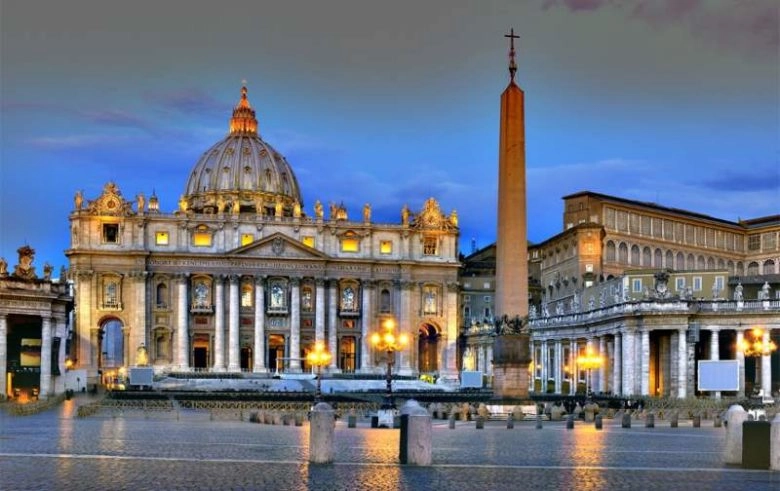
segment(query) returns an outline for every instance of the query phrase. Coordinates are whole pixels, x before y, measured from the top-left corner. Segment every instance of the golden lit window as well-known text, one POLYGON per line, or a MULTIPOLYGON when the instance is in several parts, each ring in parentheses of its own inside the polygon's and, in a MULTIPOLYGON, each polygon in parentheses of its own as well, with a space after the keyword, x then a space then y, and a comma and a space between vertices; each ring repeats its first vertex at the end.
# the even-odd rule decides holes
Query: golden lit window
POLYGON ((246 234, 242 234, 241 237, 241 245, 243 246, 252 243, 254 240, 254 235, 250 233, 246 234))
POLYGON ((115 244, 119 243, 119 224, 113 223, 104 223, 102 229, 102 233, 103 243, 110 243, 115 244))
POLYGON ((425 237, 423 244, 423 255, 438 255, 438 242, 436 237, 425 237))
POLYGON ((380 253, 383 254, 391 254, 392 252, 392 241, 380 241, 380 253))
POLYGON ((254 291, 253 286, 251 279, 247 279, 242 282, 241 287, 241 307, 246 308, 251 308, 253 305, 253 295, 254 291))
POLYGON ((303 236, 301 240, 302 243, 307 246, 310 247, 314 248, 315 246, 315 240, 314 236, 303 236))
POLYGON ((359 240, 355 238, 351 237, 344 237, 341 241, 341 252, 359 252, 359 240))
POLYGON ((195 230, 192 237, 192 242, 194 246, 205 247, 210 247, 212 244, 212 235, 210 230, 204 225, 199 225, 195 230))
POLYGON ((155 241, 156 245, 168 245, 169 243, 169 235, 167 231, 158 231, 155 235, 155 241))

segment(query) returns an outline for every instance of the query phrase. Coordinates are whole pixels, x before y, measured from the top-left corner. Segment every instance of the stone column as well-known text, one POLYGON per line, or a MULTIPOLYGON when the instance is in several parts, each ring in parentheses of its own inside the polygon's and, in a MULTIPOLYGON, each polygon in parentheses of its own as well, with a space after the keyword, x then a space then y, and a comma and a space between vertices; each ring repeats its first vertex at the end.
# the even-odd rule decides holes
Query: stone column
POLYGON ((650 356, 650 341, 649 330, 645 329, 642 329, 641 334, 641 349, 640 353, 641 375, 641 395, 650 395, 650 378, 649 374, 650 356))
POLYGON ((264 278, 259 276, 255 278, 255 307, 254 330, 254 363, 253 372, 258 373, 264 373, 268 371, 265 362, 265 336, 264 321, 265 317, 264 294, 264 278))
MULTIPOLYGON (((712 328, 710 330, 711 334, 710 343, 710 355, 709 359, 715 361, 719 360, 719 329, 712 328)), ((713 396, 717 399, 721 398, 721 391, 715 391, 713 396)))
POLYGON ((561 371, 562 363, 562 352, 561 341, 562 340, 558 339, 554 341, 555 374, 554 377, 555 378, 554 393, 557 394, 561 394, 562 387, 562 369, 561 371))
POLYGON ((325 280, 321 278, 317 278, 315 281, 316 285, 315 298, 315 342, 325 342, 325 290, 324 286, 325 280))
MULTIPOLYGON (((761 356, 761 389, 764 397, 770 397, 771 395, 772 380, 771 365, 771 354, 761 356)), ((768 346, 770 341, 770 334, 769 329, 764 329, 762 339, 763 346, 768 346)))
POLYGON ((0 314, 0 401, 7 399, 7 390, 8 390, 6 382, 7 378, 7 314, 0 314))
POLYGON ((677 397, 682 398, 686 398, 687 388, 687 362, 688 354, 686 334, 686 329, 678 329, 678 393, 677 397))
POLYGON ((623 396, 627 396, 636 395, 635 372, 636 374, 636 358, 635 354, 636 348, 636 331, 626 331, 623 336, 623 345, 622 352, 623 356, 622 385, 622 392, 623 396))
POLYGON ((40 366, 40 382, 39 395, 40 399, 47 399, 51 394, 51 384, 52 380, 51 371, 52 359, 51 361, 52 341, 52 327, 51 318, 47 316, 42 318, 42 332, 40 366))
POLYGON ((215 283, 215 293, 214 297, 215 309, 214 361, 213 368, 215 372, 225 372, 225 361, 224 357, 225 351, 224 341, 225 333, 225 311, 224 288, 224 275, 216 275, 214 279, 215 283))
POLYGON ((332 356, 329 368, 331 372, 337 370, 337 337, 338 323, 339 319, 337 315, 338 289, 338 281, 334 279, 330 279, 329 298, 328 329, 328 349, 332 356))
POLYGON ((738 347, 742 344, 744 337, 744 331, 736 331, 736 344, 737 348, 735 353, 739 368, 738 370, 739 374, 739 386, 738 397, 745 397, 745 359, 744 354, 738 347))
POLYGON ((367 371, 370 366, 370 347, 369 343, 372 327, 372 322, 374 318, 373 305, 371 300, 373 289, 373 284, 369 281, 363 281, 361 287, 362 287, 361 330, 360 355, 358 371, 367 371))
MULTIPOLYGON (((416 333, 411 333, 411 314, 412 290, 415 284, 411 282, 402 282, 401 287, 401 305, 398 320, 398 333, 406 332, 409 337, 410 344, 414 344, 417 338, 416 333)), ((401 375, 412 375, 412 370, 409 353, 412 348, 416 350, 416 346, 409 346, 405 349, 397 352, 398 373, 401 375)))
POLYGON ((177 368, 182 371, 189 371, 189 346, 188 319, 189 315, 188 310, 188 274, 183 274, 179 279, 178 291, 177 322, 177 368))
POLYGON ((607 355, 606 340, 604 336, 600 336, 598 339, 598 351, 601 358, 602 362, 598 369, 598 378, 595 385, 597 393, 602 393, 606 391, 606 383, 607 363, 610 361, 607 355))
MULTIPOLYGON (((301 367, 300 359, 301 354, 300 343, 300 278, 291 278, 290 282, 291 288, 290 317, 290 362, 289 367, 291 372, 301 372, 301 367)), ((335 359, 335 352, 331 352, 331 353, 335 359)))
POLYGON ((622 359, 622 336, 620 333, 616 333, 614 337, 613 347, 614 357, 613 355, 612 372, 613 379, 612 386, 614 395, 622 395, 622 383, 621 379, 622 359))
POLYGON ((550 371, 549 370, 549 351, 548 342, 546 339, 541 341, 541 376, 541 393, 546 394, 547 392, 549 376, 550 371))
POLYGON ((578 354, 577 349, 577 343, 576 339, 570 339, 570 359, 569 363, 570 367, 570 386, 569 395, 576 395, 577 386, 579 375, 579 370, 576 364, 576 359, 578 354))
POLYGON ((493 358, 493 344, 488 344, 485 348, 484 360, 485 368, 483 372, 491 375, 493 374, 493 366, 492 362, 493 358))
POLYGON ((228 325, 229 334, 228 341, 228 372, 239 372, 241 369, 240 365, 239 334, 239 279, 237 275, 231 275, 229 279, 228 325))
POLYGON ((445 345, 439 347, 441 353, 443 358, 443 366, 439 367, 442 378, 451 382, 457 384, 459 375, 457 361, 457 342, 459 333, 458 320, 458 287, 457 283, 449 282, 443 285, 444 299, 444 316, 446 324, 446 335, 442 335, 441 339, 445 345))

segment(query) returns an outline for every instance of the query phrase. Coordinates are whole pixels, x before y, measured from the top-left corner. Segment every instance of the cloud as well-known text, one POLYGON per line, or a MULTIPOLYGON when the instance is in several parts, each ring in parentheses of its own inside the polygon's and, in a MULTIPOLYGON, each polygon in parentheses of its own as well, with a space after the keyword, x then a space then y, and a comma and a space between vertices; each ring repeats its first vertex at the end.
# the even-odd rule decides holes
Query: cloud
POLYGON ((34 147, 47 150, 65 150, 91 148, 93 147, 114 145, 127 142, 129 138, 122 136, 96 135, 69 135, 65 136, 46 136, 31 138, 26 141, 34 147))
POLYGON ((707 44, 713 44, 720 49, 730 49, 752 56, 770 56, 776 58, 780 41, 777 0, 745 0, 741 1, 727 0, 629 0, 622 1, 600 0, 546 0, 541 4, 544 10, 556 7, 563 7, 572 12, 591 12, 604 8, 622 12, 626 17, 642 21, 657 29, 678 26, 686 30, 694 37, 707 44))
POLYGON ((153 126, 146 120, 126 112, 115 110, 103 110, 101 111, 86 111, 82 113, 84 118, 93 123, 103 126, 112 126, 116 127, 141 129, 150 133, 155 133, 153 126))
POLYGON ((224 116, 226 108, 224 103, 217 100, 210 95, 210 93, 198 88, 183 88, 175 91, 159 92, 147 92, 144 97, 148 101, 159 106, 164 109, 171 110, 185 114, 208 115, 206 116, 219 115, 224 116))
POLYGON ((774 191, 780 194, 780 171, 776 166, 773 173, 769 165, 766 169, 760 169, 752 167, 741 172, 734 171, 730 172, 720 173, 715 177, 709 179, 705 179, 700 182, 701 186, 707 189, 718 191, 774 191))

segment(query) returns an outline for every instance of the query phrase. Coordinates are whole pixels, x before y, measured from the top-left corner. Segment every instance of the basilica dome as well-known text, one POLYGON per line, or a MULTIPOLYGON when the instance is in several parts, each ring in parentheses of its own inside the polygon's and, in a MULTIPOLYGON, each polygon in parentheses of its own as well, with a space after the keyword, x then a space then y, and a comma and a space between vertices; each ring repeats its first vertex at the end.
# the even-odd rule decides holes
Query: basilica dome
POLYGON ((198 213, 255 213, 267 215, 293 216, 294 210, 300 210, 303 205, 297 180, 289 164, 284 157, 259 136, 256 115, 248 100, 246 87, 242 87, 240 100, 233 110, 228 135, 205 151, 193 168, 179 205, 181 211, 192 211, 198 213))

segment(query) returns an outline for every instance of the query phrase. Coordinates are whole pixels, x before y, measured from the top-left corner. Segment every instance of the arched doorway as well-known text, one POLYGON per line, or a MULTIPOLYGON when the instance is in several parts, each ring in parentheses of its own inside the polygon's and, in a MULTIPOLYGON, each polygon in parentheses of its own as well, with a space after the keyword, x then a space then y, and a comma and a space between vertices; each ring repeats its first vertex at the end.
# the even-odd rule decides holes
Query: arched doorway
POLYGON ((429 373, 433 373, 438 371, 438 347, 440 335, 438 329, 434 326, 430 324, 424 324, 420 326, 418 341, 418 370, 420 374, 429 373))
POLYGON ((209 334, 197 333, 193 335, 192 348, 192 367, 198 370, 204 370, 210 365, 209 355, 209 334))
POLYGON ((285 350, 285 339, 284 335, 278 334, 272 334, 268 336, 267 344, 268 354, 267 366, 272 370, 273 370, 277 373, 284 371, 285 367, 283 361, 285 350))

